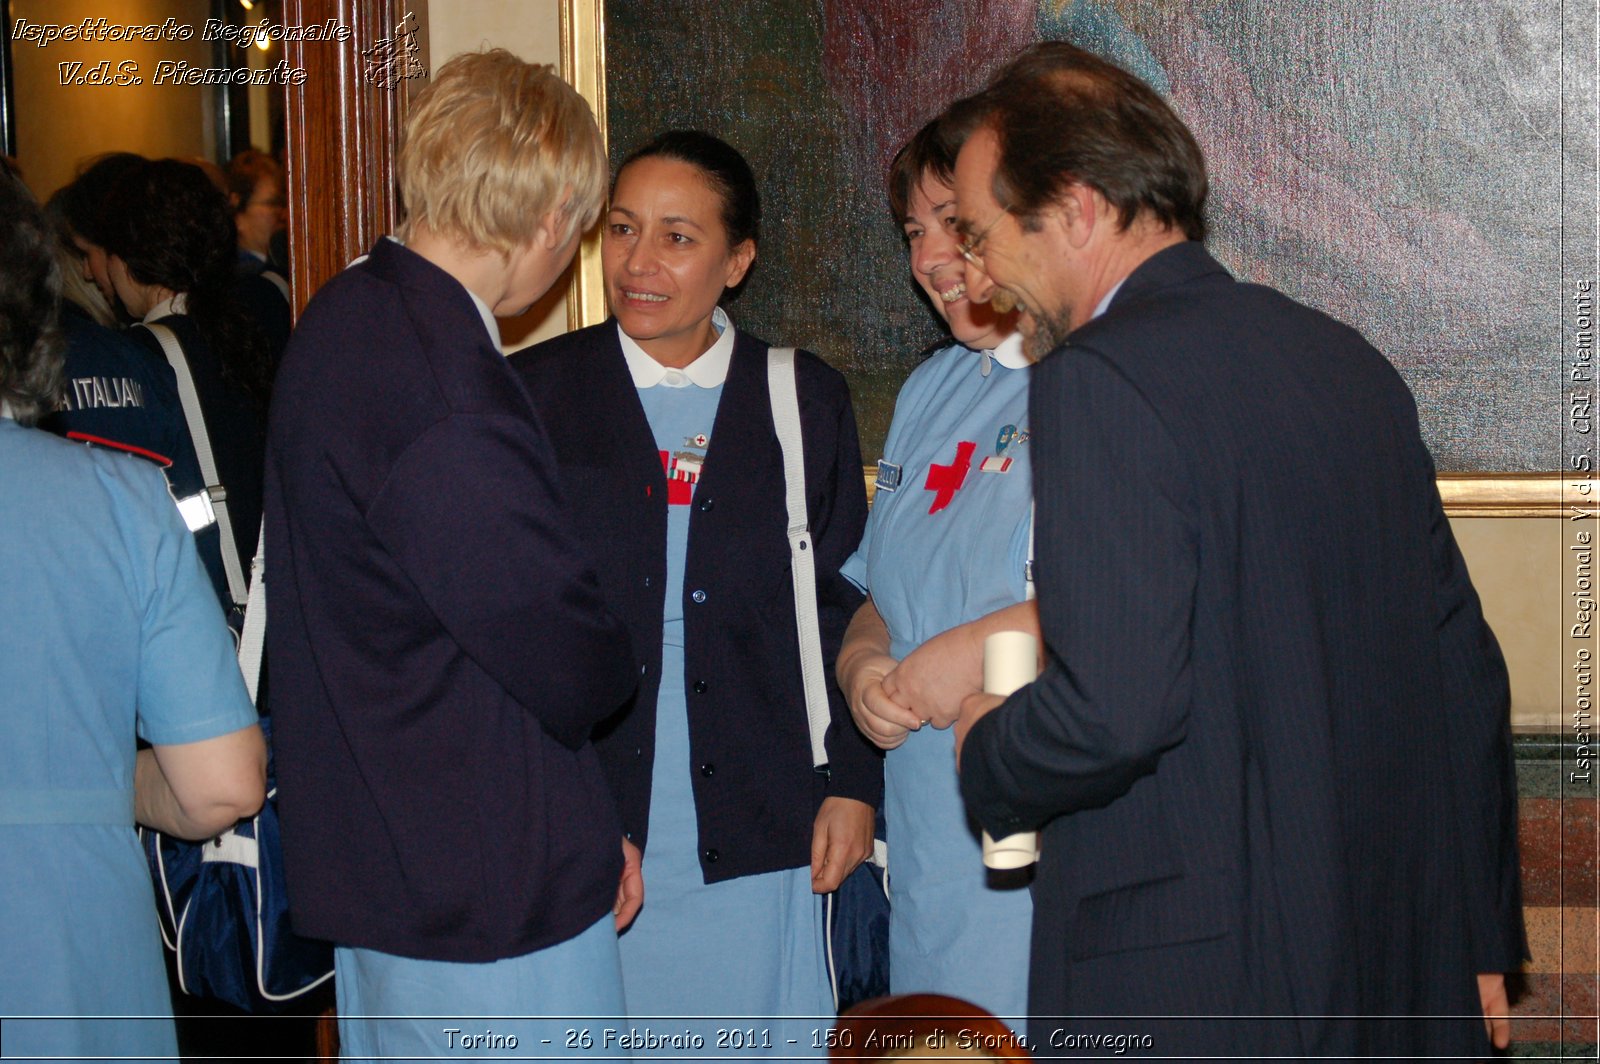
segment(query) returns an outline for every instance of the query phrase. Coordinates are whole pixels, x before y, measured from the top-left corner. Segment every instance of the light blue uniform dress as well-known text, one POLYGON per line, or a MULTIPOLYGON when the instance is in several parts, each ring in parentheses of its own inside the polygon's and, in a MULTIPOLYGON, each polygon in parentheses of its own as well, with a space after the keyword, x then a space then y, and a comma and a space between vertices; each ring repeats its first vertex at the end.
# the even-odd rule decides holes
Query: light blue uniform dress
POLYGON ((719 309, 714 319, 723 332, 717 343, 684 371, 664 370, 623 334, 621 343, 659 450, 666 455, 669 495, 663 653, 646 850, 644 857, 645 904, 635 924, 621 936, 624 984, 632 1025, 638 1031, 682 1035, 687 1029, 704 1040, 704 1046, 635 1048, 635 1057, 711 1058, 721 1054, 766 1059, 822 1055, 814 1032, 830 1025, 833 1008, 826 972, 820 902, 811 889, 809 865, 709 884, 704 883, 693 794, 684 670, 683 582, 694 483, 709 444, 735 332, 719 309))
MULTIPOLYGON (((606 1038, 605 1031, 618 1031, 625 1013, 615 921, 610 913, 573 938, 533 952, 488 963, 463 963, 404 957, 375 950, 341 947, 335 949, 335 979, 342 1061, 426 1059, 462 1054, 500 1059, 554 1057, 629 1058, 629 1050, 606 1038)), ((500 334, 489 305, 469 288, 468 293, 491 339, 500 334)))
POLYGON ((256 722, 219 604, 160 471, 140 458, 76 445, 0 416, 0 1000, 6 1057, 174 1058, 177 1051, 151 878, 133 826, 135 734, 156 745, 177 745, 221 736, 256 722))
MULTIPOLYGON (((863 543, 842 571, 869 594, 891 633, 890 655, 900 660, 929 637, 1024 600, 1030 524, 1031 480, 1028 437, 1028 363, 1015 336, 989 357, 956 344, 934 354, 913 372, 898 397, 863 543)), ((885 757, 885 811, 889 848, 891 988, 896 993, 939 992, 967 999, 1006 1019, 1026 1014, 1031 900, 1026 888, 995 889, 988 886, 976 829, 967 819, 955 771, 953 730, 923 727, 885 757)))

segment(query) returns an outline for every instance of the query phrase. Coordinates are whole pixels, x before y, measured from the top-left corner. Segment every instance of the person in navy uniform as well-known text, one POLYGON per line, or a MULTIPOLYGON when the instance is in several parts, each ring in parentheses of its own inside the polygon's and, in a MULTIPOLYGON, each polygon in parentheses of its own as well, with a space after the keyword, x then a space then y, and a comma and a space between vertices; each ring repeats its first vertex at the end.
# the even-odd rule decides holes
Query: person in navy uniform
POLYGON ((1041 678, 1007 699, 969 695, 957 724, 962 785, 968 808, 994 837, 1041 828, 1031 963, 1030 1034, 1039 1053, 1072 1051, 1066 1015, 1117 1015, 1118 1029, 1167 1057, 1482 1057, 1508 1041, 1504 976, 1527 954, 1520 902, 1507 673, 1442 509, 1412 396, 1393 367, 1352 329, 1263 286, 1237 283, 1204 249, 1205 160, 1189 131, 1154 90, 1120 68, 1062 41, 1028 49, 950 117, 972 129, 956 159, 955 194, 970 282, 993 283, 1016 299, 1036 368, 1031 397, 1040 621, 1048 653, 1041 678))
MULTIPOLYGON (((768 390, 768 344, 736 328, 718 302, 742 283, 756 258, 760 204, 751 168, 732 146, 702 131, 669 131, 631 153, 618 170, 603 231, 602 256, 613 319, 537 346, 513 360, 549 427, 563 478, 599 556, 606 598, 627 624, 642 661, 639 695, 600 735, 598 747, 630 838, 642 848, 648 901, 621 944, 629 1010, 639 1021, 660 1016, 750 1017, 757 1043, 723 1047, 740 1055, 773 1047, 808 1053, 821 1051, 812 1031, 834 1012, 825 964, 822 907, 814 894, 831 892, 872 850, 873 814, 881 789, 881 759, 854 728, 841 694, 829 683, 828 774, 813 769, 791 578, 784 471, 768 390), (781 1035, 773 1017, 814 1017, 781 1035)), ((861 595, 838 571, 861 537, 866 507, 855 421, 843 376, 814 356, 800 351, 795 364, 822 653, 829 667, 861 595)), ((700 1029, 712 1054, 713 1023, 700 1029)))
POLYGON ((313 297, 286 353, 277 382, 268 438, 266 544, 270 651, 285 863, 295 931, 334 942, 341 1046, 351 1059, 435 1057, 467 1043, 490 1054, 564 1053, 569 1022, 515 1017, 619 1017, 624 1014, 616 935, 641 902, 637 860, 625 865, 621 825, 589 733, 624 704, 639 680, 627 630, 607 609, 539 416, 498 348, 496 316, 520 314, 560 277, 599 210, 607 168, 597 128, 586 104, 551 71, 497 50, 452 58, 412 104, 399 160, 405 244, 386 238, 313 297))

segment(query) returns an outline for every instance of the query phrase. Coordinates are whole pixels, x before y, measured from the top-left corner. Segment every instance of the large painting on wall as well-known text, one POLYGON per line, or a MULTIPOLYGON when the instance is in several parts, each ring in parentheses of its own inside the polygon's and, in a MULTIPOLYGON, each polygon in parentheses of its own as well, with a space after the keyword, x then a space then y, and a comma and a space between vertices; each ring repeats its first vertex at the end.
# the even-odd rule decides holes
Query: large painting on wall
POLYGON ((1565 468, 1571 430, 1568 375, 1575 281, 1594 275, 1594 0, 1183 0, 757 0, 610 0, 605 9, 605 93, 613 161, 664 127, 711 129, 745 152, 761 180, 765 212, 760 264, 731 311, 740 325, 772 341, 809 347, 848 373, 869 460, 881 445, 898 386, 940 329, 912 283, 883 189, 885 167, 899 144, 949 100, 979 87, 997 64, 1037 38, 1070 39, 1116 60, 1157 87, 1192 127, 1210 162, 1213 251, 1242 278, 1271 284, 1358 327, 1393 360, 1417 396, 1423 428, 1443 470, 1527 473, 1565 468))

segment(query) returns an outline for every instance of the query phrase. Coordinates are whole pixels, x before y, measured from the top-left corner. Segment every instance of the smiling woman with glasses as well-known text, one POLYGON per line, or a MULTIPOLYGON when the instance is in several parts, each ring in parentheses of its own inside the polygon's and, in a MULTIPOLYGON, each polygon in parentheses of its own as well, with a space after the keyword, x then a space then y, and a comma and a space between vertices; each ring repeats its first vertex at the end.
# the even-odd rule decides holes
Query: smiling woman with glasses
POLYGON ((1015 1022, 1025 1013, 1031 907, 1026 887, 991 888, 958 791, 951 732, 965 676, 981 665, 982 638, 992 630, 1038 630, 1036 609, 1027 599, 1031 491, 1027 400, 1031 363, 1023 354, 1014 316, 997 308, 993 285, 964 267, 963 259, 979 264, 985 230, 959 241, 952 173, 961 133, 936 122, 925 126, 897 155, 890 170, 889 200, 907 241, 912 275, 952 334, 913 373, 900 394, 878 472, 877 496, 861 547, 845 565, 845 575, 871 594, 850 626, 837 671, 859 728, 886 751, 885 808, 891 846, 890 976, 894 993, 934 992, 963 997, 1015 1022))

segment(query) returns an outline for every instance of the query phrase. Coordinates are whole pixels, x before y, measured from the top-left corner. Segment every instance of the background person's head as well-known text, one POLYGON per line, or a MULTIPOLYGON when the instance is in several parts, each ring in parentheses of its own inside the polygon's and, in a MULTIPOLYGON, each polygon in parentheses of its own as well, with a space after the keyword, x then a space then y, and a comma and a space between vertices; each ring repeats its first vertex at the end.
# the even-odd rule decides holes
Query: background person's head
POLYGON ((757 253, 761 208, 754 176, 744 157, 725 141, 702 131, 675 130, 664 133, 632 152, 619 166, 603 231, 602 256, 609 304, 624 332, 653 357, 667 365, 687 365, 716 340, 711 316, 726 292, 743 284, 757 253))
POLYGON ((272 237, 285 228, 287 215, 286 186, 283 169, 273 157, 256 149, 248 149, 239 153, 231 160, 225 176, 230 203, 233 207, 239 247, 263 258, 270 257, 272 237))
POLYGON ((110 280, 105 250, 106 234, 112 220, 112 199, 127 176, 147 160, 136 154, 118 152, 95 157, 82 166, 76 178, 53 195, 50 201, 51 212, 64 224, 68 241, 78 256, 82 276, 93 283, 109 307, 116 307, 116 295, 110 280))
POLYGON ((223 365, 226 377, 253 395, 263 408, 270 384, 269 356, 263 336, 235 300, 237 250, 233 214, 227 199, 199 167, 170 158, 131 165, 107 199, 108 208, 101 233, 111 284, 120 303, 134 318, 142 318, 174 296, 183 295, 183 309, 223 365))
POLYGON ((63 347, 57 323, 60 295, 60 279, 51 227, 26 187, 9 173, 0 172, 0 243, 0 397, 16 421, 30 426, 55 407, 61 388, 63 347))
POLYGON ((232 212, 224 195, 197 166, 171 159, 143 161, 126 172, 108 198, 109 210, 101 231, 113 289, 127 310, 137 318, 167 294, 200 293, 203 298, 215 291, 227 291, 233 283, 235 252, 232 212))

